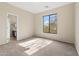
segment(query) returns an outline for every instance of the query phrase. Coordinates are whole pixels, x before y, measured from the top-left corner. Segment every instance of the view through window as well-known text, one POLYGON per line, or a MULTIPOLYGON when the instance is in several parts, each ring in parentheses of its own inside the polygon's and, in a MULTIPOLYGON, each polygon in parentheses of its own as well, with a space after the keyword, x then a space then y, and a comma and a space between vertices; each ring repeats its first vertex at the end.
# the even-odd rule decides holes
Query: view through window
POLYGON ((57 14, 51 14, 49 15, 43 16, 43 32, 46 33, 50 33, 57 34, 57 14))

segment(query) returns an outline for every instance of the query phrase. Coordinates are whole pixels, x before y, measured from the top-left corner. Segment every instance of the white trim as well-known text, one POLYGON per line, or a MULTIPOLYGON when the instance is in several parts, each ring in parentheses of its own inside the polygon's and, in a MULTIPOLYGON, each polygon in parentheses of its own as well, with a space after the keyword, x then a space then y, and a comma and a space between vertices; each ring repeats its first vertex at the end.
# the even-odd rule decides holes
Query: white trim
POLYGON ((9 13, 11 15, 13 15, 17 17, 17 32, 16 30, 17 34, 17 41, 18 39, 18 15, 17 15, 13 13, 8 12, 7 15, 7 21, 9 21, 8 17, 9 13))

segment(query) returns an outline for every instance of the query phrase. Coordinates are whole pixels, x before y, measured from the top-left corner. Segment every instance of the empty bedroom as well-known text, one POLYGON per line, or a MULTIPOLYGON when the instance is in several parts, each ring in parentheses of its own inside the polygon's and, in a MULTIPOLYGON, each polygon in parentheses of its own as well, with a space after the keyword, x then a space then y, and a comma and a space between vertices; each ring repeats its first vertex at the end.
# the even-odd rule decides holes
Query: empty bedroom
POLYGON ((79 12, 79 3, 75 2, 0 2, 0 56, 78 56, 79 54, 79 25, 79 16, 78 18, 79 12))

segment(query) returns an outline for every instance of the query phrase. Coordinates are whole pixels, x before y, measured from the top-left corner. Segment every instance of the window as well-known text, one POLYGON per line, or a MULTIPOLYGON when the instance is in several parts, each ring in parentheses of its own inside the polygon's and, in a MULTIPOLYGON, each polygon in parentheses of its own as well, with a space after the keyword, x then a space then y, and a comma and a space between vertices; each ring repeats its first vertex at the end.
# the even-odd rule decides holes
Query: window
POLYGON ((50 33, 57 34, 57 14, 53 14, 49 15, 43 16, 43 32, 46 33, 50 33))

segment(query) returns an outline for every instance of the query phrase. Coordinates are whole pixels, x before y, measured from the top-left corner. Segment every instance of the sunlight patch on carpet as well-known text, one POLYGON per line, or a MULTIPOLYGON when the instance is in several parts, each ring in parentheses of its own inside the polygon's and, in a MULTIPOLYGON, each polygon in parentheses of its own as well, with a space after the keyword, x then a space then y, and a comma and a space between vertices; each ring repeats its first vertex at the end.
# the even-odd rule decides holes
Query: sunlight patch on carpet
POLYGON ((18 44, 21 46, 26 48, 26 51, 23 51, 29 55, 31 55, 35 53, 44 47, 52 43, 52 41, 50 40, 48 40, 40 38, 35 38, 35 39, 28 41, 20 43, 18 44))

